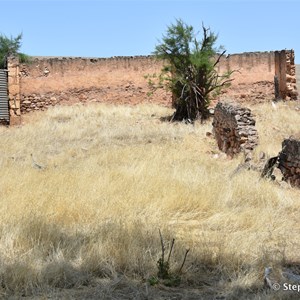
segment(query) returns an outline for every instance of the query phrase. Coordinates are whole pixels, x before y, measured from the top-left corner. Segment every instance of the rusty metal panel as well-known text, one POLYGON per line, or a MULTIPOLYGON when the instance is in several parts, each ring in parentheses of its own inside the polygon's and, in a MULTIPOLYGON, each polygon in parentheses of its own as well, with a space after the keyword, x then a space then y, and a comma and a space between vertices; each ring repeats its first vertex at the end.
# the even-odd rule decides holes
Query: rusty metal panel
POLYGON ((9 124, 9 113, 8 94, 7 75, 7 70, 0 70, 0 124, 9 124))

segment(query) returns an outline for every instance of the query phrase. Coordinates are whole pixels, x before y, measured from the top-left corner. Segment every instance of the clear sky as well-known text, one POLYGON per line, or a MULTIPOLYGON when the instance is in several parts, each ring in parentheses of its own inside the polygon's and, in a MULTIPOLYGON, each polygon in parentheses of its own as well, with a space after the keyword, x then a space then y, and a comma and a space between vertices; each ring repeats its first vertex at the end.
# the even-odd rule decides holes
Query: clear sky
POLYGON ((228 54, 257 51, 267 51, 289 49, 295 49, 296 63, 300 63, 300 1, 296 0, 202 0, 135 0, 130 1, 124 0, 51 0, 0 0, 0 33, 9 36, 14 36, 23 31, 23 36, 21 52, 34 56, 66 56, 99 57, 143 55, 150 54, 169 24, 174 23, 176 18, 180 18, 200 32, 202 22, 213 31, 219 35, 218 45, 224 45, 228 54))

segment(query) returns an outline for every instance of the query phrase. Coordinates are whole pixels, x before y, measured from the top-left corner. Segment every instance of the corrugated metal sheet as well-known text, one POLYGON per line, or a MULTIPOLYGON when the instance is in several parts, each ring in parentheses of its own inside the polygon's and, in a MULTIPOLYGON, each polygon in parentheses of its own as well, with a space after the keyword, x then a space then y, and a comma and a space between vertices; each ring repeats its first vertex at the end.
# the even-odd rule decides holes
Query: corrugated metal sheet
POLYGON ((7 70, 0 70, 0 123, 5 123, 9 124, 9 113, 8 96, 7 77, 7 70))

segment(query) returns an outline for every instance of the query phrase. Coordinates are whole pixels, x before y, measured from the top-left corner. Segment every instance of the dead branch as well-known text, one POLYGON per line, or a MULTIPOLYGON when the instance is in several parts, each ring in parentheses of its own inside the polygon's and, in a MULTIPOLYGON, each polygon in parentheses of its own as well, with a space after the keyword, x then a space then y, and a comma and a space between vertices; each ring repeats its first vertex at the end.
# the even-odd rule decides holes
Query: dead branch
POLYGON ((214 67, 218 64, 221 58, 226 52, 226 50, 224 50, 219 56, 217 60, 214 64, 214 67))
POLYGON ((169 263, 170 258, 173 248, 175 241, 174 237, 172 240, 170 249, 167 261, 169 263))
POLYGON ((191 249, 187 249, 185 253, 184 259, 181 266, 179 270, 179 272, 180 274, 184 265, 188 254, 190 250, 191 249))

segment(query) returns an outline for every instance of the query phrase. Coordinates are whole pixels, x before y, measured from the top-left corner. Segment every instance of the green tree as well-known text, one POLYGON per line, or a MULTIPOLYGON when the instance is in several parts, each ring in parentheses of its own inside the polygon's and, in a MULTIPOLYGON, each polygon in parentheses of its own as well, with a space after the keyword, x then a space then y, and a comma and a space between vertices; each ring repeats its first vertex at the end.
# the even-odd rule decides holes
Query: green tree
POLYGON ((176 20, 176 23, 168 27, 165 35, 163 35, 162 39, 155 48, 154 54, 158 59, 162 59, 165 63, 160 75, 160 85, 165 87, 172 92, 173 104, 176 110, 171 120, 188 120, 193 121, 196 119, 205 120, 209 115, 208 107, 212 96, 219 94, 222 88, 228 87, 233 79, 230 79, 231 71, 221 75, 215 70, 221 58, 226 52, 223 47, 215 48, 217 36, 202 24, 203 36, 201 41, 197 40, 197 35, 194 31, 193 27, 188 25, 181 20, 176 20))
POLYGON ((6 60, 6 58, 10 55, 18 55, 20 59, 21 63, 27 61, 29 57, 28 56, 24 54, 19 52, 20 46, 21 48, 22 33, 15 37, 15 38, 11 36, 10 38, 5 35, 1 34, 0 37, 0 68, 5 68, 6 60))

